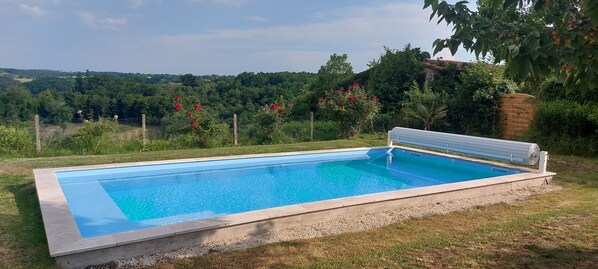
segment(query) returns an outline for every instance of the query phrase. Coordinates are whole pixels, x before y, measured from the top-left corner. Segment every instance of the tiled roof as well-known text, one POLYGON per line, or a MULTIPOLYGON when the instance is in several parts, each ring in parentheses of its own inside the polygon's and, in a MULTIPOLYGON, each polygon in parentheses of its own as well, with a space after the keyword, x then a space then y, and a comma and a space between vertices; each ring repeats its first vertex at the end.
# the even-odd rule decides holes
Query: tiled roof
POLYGON ((439 71, 443 71, 446 67, 452 64, 456 66, 457 70, 462 71, 464 68, 464 64, 466 64, 466 62, 457 61, 451 60, 428 60, 423 63, 424 67, 432 69, 439 71))

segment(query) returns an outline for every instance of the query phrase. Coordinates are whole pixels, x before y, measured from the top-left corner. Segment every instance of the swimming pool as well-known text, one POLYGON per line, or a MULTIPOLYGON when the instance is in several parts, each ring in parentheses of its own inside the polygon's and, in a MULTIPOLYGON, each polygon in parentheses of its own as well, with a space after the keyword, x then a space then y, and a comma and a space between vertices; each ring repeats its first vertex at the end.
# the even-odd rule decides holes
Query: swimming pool
POLYGON ((549 172, 539 173, 527 168, 515 167, 497 163, 403 147, 383 147, 303 152, 297 152, 166 161, 33 170, 51 256, 63 267, 77 267, 212 242, 233 235, 249 235, 260 232, 266 227, 271 229, 304 223, 317 222, 335 215, 356 214, 432 203, 507 191, 518 188, 545 184, 554 174, 549 172))
POLYGON ((181 163, 120 168, 57 172, 56 175, 81 234, 84 238, 208 218, 249 211, 338 198, 421 187, 520 173, 519 170, 400 149, 381 148, 337 153, 327 153, 287 156, 181 163))

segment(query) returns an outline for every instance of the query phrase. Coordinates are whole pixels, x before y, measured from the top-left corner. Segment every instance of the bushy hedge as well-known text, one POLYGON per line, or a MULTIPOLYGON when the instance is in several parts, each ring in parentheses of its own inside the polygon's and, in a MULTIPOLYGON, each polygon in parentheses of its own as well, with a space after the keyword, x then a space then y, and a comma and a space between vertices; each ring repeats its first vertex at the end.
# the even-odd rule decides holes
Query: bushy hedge
POLYGON ((118 122, 111 120, 100 119, 94 122, 90 121, 85 122, 80 128, 78 128, 73 136, 75 143, 80 150, 85 154, 96 154, 100 153, 99 150, 100 144, 104 143, 108 143, 112 135, 117 131, 118 127, 118 122))
MULTIPOLYGON (((310 141, 310 125, 309 121, 296 121, 284 123, 281 127, 283 135, 289 138, 294 142, 305 142, 310 141)), ((331 121, 314 121, 314 141, 322 141, 333 140, 338 139, 340 132, 340 127, 338 123, 331 121)))
POLYGON ((582 104, 574 101, 566 100, 544 101, 538 106, 535 117, 530 139, 540 144, 543 148, 565 154, 573 154, 589 156, 594 156, 598 155, 598 104, 592 103, 582 104))
MULTIPOLYGON (((240 129, 240 143, 244 145, 249 144, 253 145, 260 144, 285 143, 306 142, 310 141, 310 125, 309 121, 292 121, 282 123, 279 127, 280 131, 277 134, 274 141, 268 142, 263 141, 257 130, 258 128, 255 124, 251 124, 244 128, 240 129)), ((334 140, 339 138, 341 133, 340 130, 340 126, 337 122, 329 121, 314 121, 314 141, 321 141, 334 140)))
POLYGON ((0 153, 5 154, 14 154, 26 152, 33 151, 34 147, 34 140, 30 132, 26 128, 10 127, 0 125, 0 153))
POLYGON ((573 89, 566 89, 562 83, 556 79, 552 78, 545 81, 541 84, 540 89, 539 98, 544 101, 566 100, 579 102, 582 103, 598 103, 598 92, 588 92, 584 94, 577 90, 573 89))

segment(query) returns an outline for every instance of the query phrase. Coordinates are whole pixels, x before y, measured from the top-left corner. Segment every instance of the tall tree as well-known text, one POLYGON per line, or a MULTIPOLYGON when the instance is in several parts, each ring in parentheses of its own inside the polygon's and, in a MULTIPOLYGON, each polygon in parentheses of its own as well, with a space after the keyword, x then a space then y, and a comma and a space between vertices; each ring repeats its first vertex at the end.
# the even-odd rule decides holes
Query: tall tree
POLYGON ((317 81, 314 85, 314 87, 318 92, 322 93, 326 91, 333 90, 340 86, 341 83, 344 82, 354 75, 353 69, 351 63, 348 62, 348 58, 347 54, 338 55, 337 53, 331 55, 329 60, 327 61, 325 65, 322 65, 317 74, 317 81))
POLYGON ((180 80, 182 84, 182 85, 187 86, 193 87, 198 86, 197 80, 196 77, 191 74, 186 74, 181 76, 180 75, 180 80))
POLYGON ((423 65, 420 59, 425 59, 427 52, 422 53, 419 48, 412 48, 408 43, 402 51, 386 48, 378 61, 374 61, 369 65, 371 66, 367 88, 379 97, 382 105, 382 112, 396 112, 400 109, 403 98, 403 93, 410 89, 414 80, 422 87, 426 76, 425 75, 423 65))
POLYGON ((305 119, 310 111, 318 111, 317 103, 318 99, 324 97, 327 93, 339 88, 340 87, 354 76, 352 65, 348 62, 348 58, 347 54, 337 55, 339 54, 333 53, 325 64, 321 66, 316 76, 316 81, 307 87, 304 88, 301 95, 296 99, 296 103, 291 112, 291 117, 305 119))
POLYGON ((85 92, 84 83, 82 76, 80 72, 78 72, 76 76, 75 83, 75 91, 80 93, 84 93, 85 92))
POLYGON ((30 92, 21 86, 12 86, 4 91, 0 91, 0 121, 4 122, 23 121, 31 120, 31 119, 35 113, 35 102, 30 92))
POLYGON ((450 38, 438 39, 434 42, 435 52, 448 47, 453 55, 460 46, 478 56, 491 55, 497 63, 505 60, 508 73, 517 78, 553 74, 559 77, 569 89, 579 89, 584 92, 598 88, 598 62, 593 55, 598 55, 598 44, 596 44, 596 35, 598 24, 598 1, 580 0, 561 0, 557 1, 537 0, 478 0, 477 11, 471 11, 463 0, 451 5, 445 1, 433 0, 424 0, 424 8, 430 7, 432 11, 430 18, 438 17, 438 23, 445 22, 453 27, 453 34, 450 38))

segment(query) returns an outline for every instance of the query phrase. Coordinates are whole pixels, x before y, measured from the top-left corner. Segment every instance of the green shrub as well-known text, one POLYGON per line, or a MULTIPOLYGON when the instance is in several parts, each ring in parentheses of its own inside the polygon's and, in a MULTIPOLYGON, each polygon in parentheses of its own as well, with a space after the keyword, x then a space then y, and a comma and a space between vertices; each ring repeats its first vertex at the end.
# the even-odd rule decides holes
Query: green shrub
POLYGON ((360 133, 363 125, 373 119, 380 109, 379 99, 375 96, 370 96, 368 92, 362 87, 359 84, 355 83, 345 91, 341 89, 327 93, 325 98, 318 99, 318 108, 330 119, 339 122, 341 133, 344 137, 351 137, 360 133))
MULTIPOLYGON (((295 121, 291 122, 281 124, 282 135, 291 142, 305 142, 310 141, 310 125, 309 121, 295 121)), ((340 132, 338 123, 331 121, 314 121, 314 141, 322 141, 333 140, 338 139, 340 132)))
POLYGON ((226 146, 227 145, 231 145, 233 140, 233 135, 228 124, 224 123, 220 123, 222 124, 215 124, 212 130, 212 132, 206 143, 206 147, 210 148, 226 146))
POLYGON ((73 137, 78 148, 82 153, 87 154, 94 154, 98 153, 98 149, 101 143, 105 143, 109 141, 118 128, 118 124, 116 121, 101 119, 101 118, 97 121, 88 121, 84 123, 81 127, 77 129, 73 137))
POLYGON ((146 147, 148 151, 154 151, 171 150, 175 149, 172 145, 171 141, 166 139, 156 139, 152 140, 148 140, 146 147))
MULTIPOLYGON (((303 142, 310 141, 310 126, 309 121, 295 121, 291 122, 287 122, 281 125, 281 131, 283 135, 294 142, 303 142)), ((315 122, 314 124, 314 137, 315 135, 315 122)), ((314 139, 315 141, 315 136, 314 139)))
POLYGON ((45 140, 42 147, 45 149, 63 149, 76 150, 78 145, 76 139, 72 136, 66 135, 62 132, 55 132, 54 134, 45 140))
POLYGON ((580 103, 593 102, 598 102, 598 92, 590 92, 583 94, 577 90, 573 89, 566 89, 562 83, 555 78, 551 78, 543 82, 540 87, 540 91, 539 98, 544 101, 566 100, 580 102, 580 103))
POLYGON ((286 117, 287 111, 285 104, 281 102, 279 103, 273 103, 259 109, 252 119, 252 123, 249 129, 250 140, 257 144, 263 144, 280 143, 284 142, 285 138, 282 134, 280 127, 286 117))
POLYGON ((460 74, 460 78, 462 82, 457 88, 454 94, 448 97, 448 111, 447 120, 450 125, 450 132, 462 133, 474 135, 495 136, 499 133, 497 126, 499 101, 501 96, 508 93, 513 93, 517 91, 517 86, 511 81, 504 79, 502 74, 504 71, 502 67, 490 66, 484 63, 466 64, 465 71, 460 74))
POLYGON ((596 105, 588 104, 581 104, 573 101, 561 100, 555 100, 557 101, 543 102, 537 108, 535 117, 534 126, 537 130, 546 134, 556 134, 562 136, 567 136, 580 137, 592 135, 596 135, 598 125, 594 119, 597 109, 596 105))
POLYGON ((598 155, 598 105, 589 103, 583 104, 574 101, 564 100, 558 100, 539 103, 533 124, 533 129, 530 133, 528 139, 536 142, 548 149, 561 153, 572 153, 582 155, 598 155))
POLYGON ((214 138, 222 134, 222 127, 217 122, 213 112, 205 108, 193 98, 185 98, 188 100, 184 100, 179 96, 174 97, 173 111, 163 118, 166 128, 166 136, 170 138, 175 138, 176 143, 181 143, 190 147, 209 147, 219 143, 214 138))
POLYGON ((28 130, 24 128, 10 127, 0 125, 0 154, 19 154, 32 152, 34 148, 34 140, 32 136, 28 130))
POLYGON ((373 130, 370 130, 370 132, 385 132, 389 130, 391 124, 393 118, 399 118, 394 115, 395 114, 385 113, 384 113, 376 115, 373 119, 373 130))
POLYGON ((448 125, 445 120, 447 113, 446 98, 443 93, 436 93, 431 90, 427 84, 421 91, 418 84, 414 82, 411 89, 405 92, 405 100, 401 111, 402 117, 405 122, 406 126, 427 130, 437 129, 440 127, 448 125))
POLYGON ((330 121, 316 121, 318 122, 314 122, 314 140, 319 141, 325 141, 338 139, 340 134, 340 125, 338 122, 330 121))

